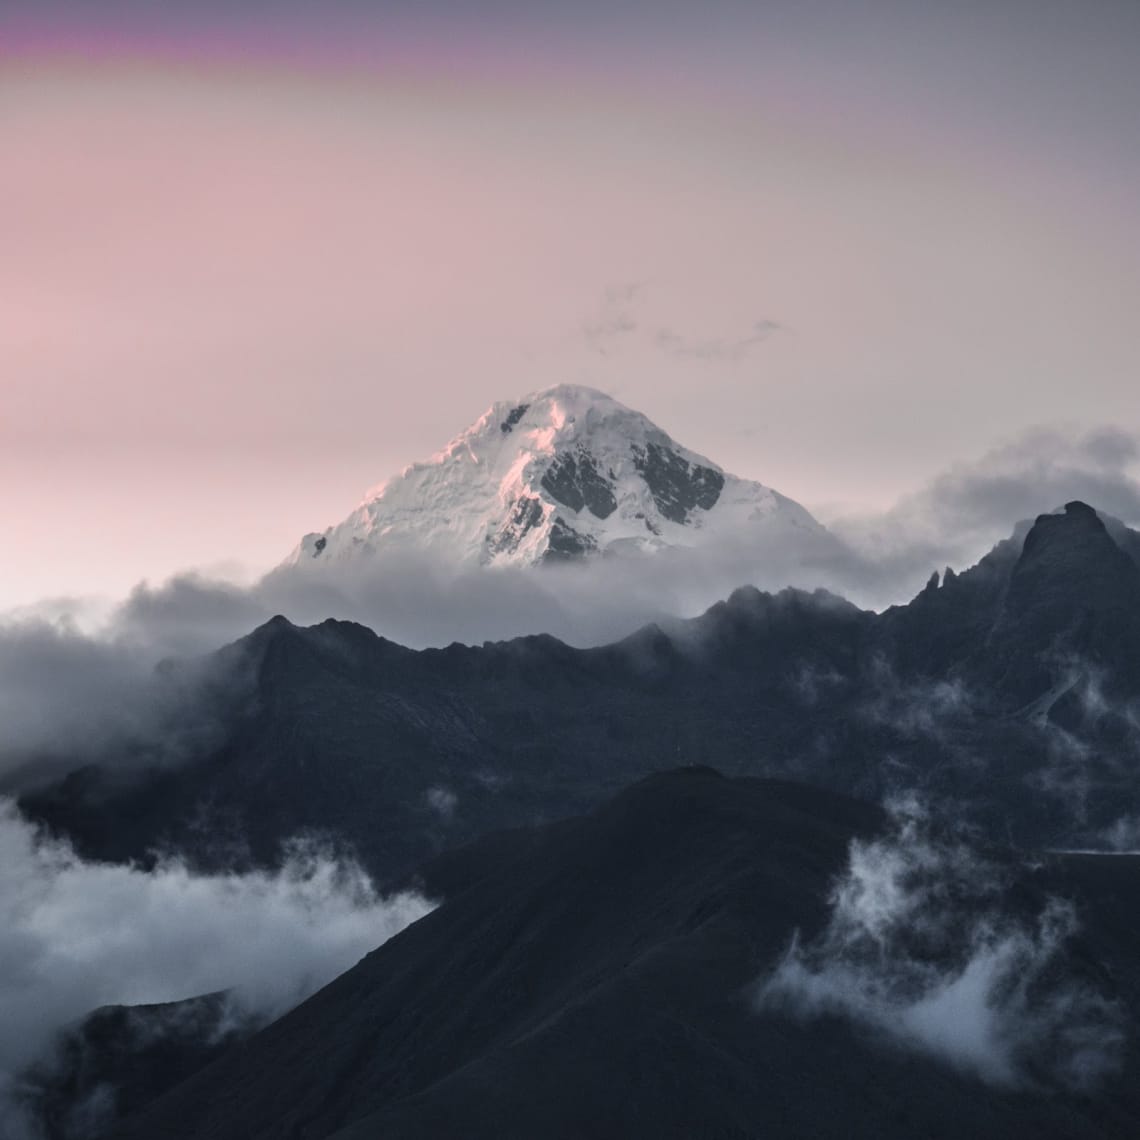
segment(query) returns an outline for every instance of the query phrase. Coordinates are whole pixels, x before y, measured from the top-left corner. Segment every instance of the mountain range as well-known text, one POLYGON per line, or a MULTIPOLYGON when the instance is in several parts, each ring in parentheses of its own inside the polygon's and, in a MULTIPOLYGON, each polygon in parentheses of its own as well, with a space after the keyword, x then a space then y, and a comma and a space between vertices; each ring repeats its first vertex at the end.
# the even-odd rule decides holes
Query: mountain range
MULTIPOLYGON (((281 1018, 236 1017, 224 991, 157 1005, 102 1008, 62 1031, 54 1054, 22 1075, 18 1092, 46 1140, 475 1137, 1130 1137, 1140 1132, 1140 659, 1140 534, 1081 501, 1021 523, 970 569, 935 573, 911 601, 874 613, 823 590, 740 588, 695 618, 662 621, 605 645, 577 649, 547 634, 416 651, 340 619, 300 627, 281 614, 203 659, 163 661, 153 683, 178 748, 132 747, 26 757, 17 791, 20 813, 93 864, 224 876, 285 867, 296 842, 358 862, 381 893, 414 891, 435 908, 281 1018)), ((305 538, 277 575, 381 570, 384 552, 411 548, 452 565, 542 573, 551 562, 660 556, 678 548, 712 556, 728 541, 767 557, 825 557, 835 540, 797 504, 683 449, 638 414, 588 389, 562 387, 497 406, 439 455, 388 482, 341 525, 305 538)))
POLYGON ((223 735, 179 765, 137 769, 108 759, 23 796, 23 810, 67 835, 92 859, 147 859, 154 850, 183 852, 205 866, 273 863, 290 835, 313 832, 350 842, 381 882, 391 883, 432 853, 491 831, 576 814, 649 772, 686 763, 706 763, 728 774, 788 777, 875 800, 898 788, 915 788, 999 838, 1029 845, 1088 845, 1140 813, 1140 720, 1140 536, 1073 502, 1059 515, 1044 515, 961 574, 936 575, 911 602, 876 615, 823 592, 739 590, 697 619, 650 627, 610 646, 576 650, 544 634, 486 645, 410 651, 352 623, 329 621, 304 629, 279 616, 212 659, 223 735))

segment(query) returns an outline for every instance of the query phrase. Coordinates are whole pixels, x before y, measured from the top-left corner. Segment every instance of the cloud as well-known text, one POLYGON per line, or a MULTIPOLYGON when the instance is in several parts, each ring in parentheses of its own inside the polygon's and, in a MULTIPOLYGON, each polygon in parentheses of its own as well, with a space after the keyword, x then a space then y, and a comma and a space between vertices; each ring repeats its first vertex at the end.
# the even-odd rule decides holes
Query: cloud
POLYGON ((179 574, 157 587, 145 582, 136 586, 122 605, 112 615, 116 639, 125 645, 149 648, 159 655, 184 654, 191 644, 195 652, 207 652, 226 641, 235 629, 251 629, 273 615, 257 592, 230 582, 193 573, 179 574))
POLYGON ((427 790, 425 797, 428 806, 446 822, 452 819, 458 804, 458 796, 451 790, 443 787, 433 786, 427 790))
POLYGON ((959 678, 902 682, 884 658, 876 657, 869 665, 868 690, 871 695, 860 704, 856 711, 866 721, 891 727, 905 737, 926 737, 945 742, 954 725, 969 721, 975 714, 977 701, 959 678))
POLYGON ((912 797, 893 804, 897 827, 888 837, 851 843, 848 868, 833 890, 830 921, 818 937, 805 943, 797 937, 771 974, 761 980, 756 993, 757 1009, 809 1019, 838 1013, 894 1047, 925 1054, 995 1086, 1030 1088, 1045 1082, 1078 1091, 1090 1091, 1119 1067, 1124 1042, 1120 1009, 1072 970, 1065 952, 1078 927, 1070 904, 1048 897, 1034 911, 1012 901, 1015 868, 983 858, 959 842, 932 838, 918 803, 912 797))
POLYGON ((644 284, 638 281, 609 286, 605 291, 597 311, 581 324, 581 333, 587 347, 593 352, 602 356, 609 356, 615 351, 619 341, 636 332, 639 326, 635 313, 635 304, 644 290, 644 284))
POLYGON ((658 330, 654 338, 655 345, 664 353, 678 359, 687 360, 736 362, 742 360, 757 346, 786 327, 779 322, 767 319, 762 319, 754 322, 748 335, 736 338, 704 338, 696 339, 683 336, 668 328, 658 330))
POLYGON ((887 604, 906 582, 906 589, 916 592, 930 571, 947 565, 962 569, 1011 532, 1014 524, 1057 509, 1076 498, 1129 525, 1140 525, 1140 483, 1134 474, 1140 457, 1140 438, 1113 427, 1102 427, 1081 433, 1058 428, 1033 430, 986 453, 976 461, 956 465, 883 513, 827 519, 830 529, 864 560, 865 574, 879 578, 881 586, 865 580, 873 604, 887 604))
MULTIPOLYGON (((5 726, 0 742, 0 789, 48 777, 110 755, 120 766, 167 766, 208 748, 221 734, 229 716, 252 700, 252 675, 241 655, 179 660, 158 668, 163 639, 132 628, 129 616, 99 637, 84 633, 65 618, 52 622, 37 617, 0 624, 0 722, 5 726)), ((170 591, 181 602, 181 591, 175 584, 170 591)), ((132 602, 122 612, 130 614, 132 602)))
POLYGON ((280 1015, 432 908, 430 903, 414 893, 381 898, 362 868, 308 843, 292 843, 279 871, 198 876, 176 861, 165 862, 149 873, 134 867, 84 863, 67 844, 41 837, 8 801, 0 800, 0 1023, 0 1133, 15 1140, 35 1136, 18 1103, 19 1073, 48 1052, 58 1031, 100 1005, 164 1002, 229 989, 236 1013, 265 1020, 280 1015))
POLYGON ((592 353, 605 357, 614 355, 623 343, 632 340, 646 344, 677 360, 735 362, 743 360, 760 344, 787 327, 777 321, 765 318, 757 319, 743 335, 733 337, 693 336, 681 333, 669 326, 662 326, 651 332, 646 326, 649 322, 638 312, 644 308, 646 289, 645 282, 630 282, 608 286, 595 312, 580 324, 580 332, 585 345, 592 353))
POLYGON ((1055 824, 1063 818, 1070 830, 1053 836, 1050 842, 1086 844, 1088 849, 1122 849, 1127 831, 1127 815, 1140 801, 1136 793, 1134 775, 1140 756, 1140 701, 1121 693, 1110 672, 1101 664, 1071 653, 1053 652, 1040 658, 1051 667, 1053 683, 1047 691, 1017 712, 1033 755, 1033 767, 1021 776, 1037 804, 1054 801, 1048 810, 1055 824))
POLYGON ((1140 814, 1120 816, 1100 833, 1100 838, 1110 851, 1121 854, 1140 854, 1140 814))

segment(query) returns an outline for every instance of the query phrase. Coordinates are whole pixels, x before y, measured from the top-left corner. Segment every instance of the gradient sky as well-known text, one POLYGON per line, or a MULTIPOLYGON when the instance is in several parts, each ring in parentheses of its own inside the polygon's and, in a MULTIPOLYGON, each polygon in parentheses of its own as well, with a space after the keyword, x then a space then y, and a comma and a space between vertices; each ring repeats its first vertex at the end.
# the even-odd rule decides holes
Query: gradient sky
POLYGON ((806 503, 884 506, 949 465, 1042 423, 1140 425, 1140 5, 1131 0, 865 1, 650 3, 95 3, 7 0, 0 7, 0 484, 7 549, 0 574, 0 607, 59 593, 115 592, 188 566, 268 568, 302 535, 344 517, 369 485, 441 446, 495 400, 565 381, 598 385, 648 414, 684 444, 806 503))

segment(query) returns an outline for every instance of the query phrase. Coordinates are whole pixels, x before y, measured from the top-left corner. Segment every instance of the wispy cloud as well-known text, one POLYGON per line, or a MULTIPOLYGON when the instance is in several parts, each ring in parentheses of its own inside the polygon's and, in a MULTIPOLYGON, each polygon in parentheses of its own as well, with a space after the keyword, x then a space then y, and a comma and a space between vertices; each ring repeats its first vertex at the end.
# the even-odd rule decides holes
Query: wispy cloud
POLYGON ((611 285, 605 289, 595 310, 581 323, 580 330, 583 341, 591 353, 605 357, 614 356, 623 344, 647 345, 676 360, 699 362, 739 362, 751 354, 755 348, 787 327, 778 321, 765 318, 755 320, 745 332, 735 336, 700 335, 678 330, 673 324, 661 324, 648 312, 650 298, 646 282, 635 281, 611 285))
POLYGON ((639 298, 644 294, 644 282, 628 282, 607 287, 596 311, 581 324, 581 333, 586 345, 592 352, 602 356, 612 355, 620 342, 638 331, 639 325, 635 310, 639 298))
POLYGON ((1086 978, 1079 977, 1066 950, 1078 926, 1072 905, 1049 897, 1030 910, 1012 901, 1016 868, 984 858, 957 841, 935 839, 926 832, 922 810, 912 798, 895 804, 896 829, 884 839, 852 843, 848 868, 833 890, 830 923, 815 940, 796 941, 757 989, 757 1008, 763 1013, 782 1012, 806 1019, 838 1014, 849 1018, 892 1047, 923 1053, 994 1085, 1031 1088, 1045 1079, 1069 1089, 1088 1092, 1119 1067, 1123 1043, 1122 1012, 1086 978))
POLYGON ((706 337, 702 338, 684 336, 669 328, 659 329, 654 336, 654 344, 665 354, 681 360, 738 362, 746 358, 755 348, 786 327, 777 321, 766 319, 754 321, 749 334, 735 338, 706 337))

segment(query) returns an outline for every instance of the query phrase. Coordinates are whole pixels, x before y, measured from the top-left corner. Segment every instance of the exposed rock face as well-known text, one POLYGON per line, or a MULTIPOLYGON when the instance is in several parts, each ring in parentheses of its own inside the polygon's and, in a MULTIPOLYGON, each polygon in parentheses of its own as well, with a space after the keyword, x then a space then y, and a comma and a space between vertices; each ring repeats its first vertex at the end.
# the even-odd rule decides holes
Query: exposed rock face
POLYGON ((1069 502, 1062 513, 1040 515, 1026 537, 1020 557, 1011 577, 1005 608, 1010 620, 1047 612, 1053 614, 1054 620, 1071 616, 1073 606, 1101 609, 1127 604, 1136 600, 1136 568, 1129 557, 1112 538, 1094 509, 1081 502, 1069 502))
POLYGON ((562 561, 573 560, 595 552, 597 548, 596 542, 591 536, 577 532, 560 517, 556 517, 550 532, 548 547, 545 556, 546 561, 562 561))
POLYGON ((577 512, 587 509, 598 519, 608 518, 618 508, 613 489, 617 479, 611 474, 608 479, 599 472, 597 463, 585 446, 579 444, 573 452, 557 454, 541 480, 541 486, 559 503, 577 512))
POLYGON ((518 423, 528 410, 529 405, 525 404, 520 404, 510 411, 500 425, 501 432, 509 434, 518 423))
POLYGON ((709 510, 715 505, 724 487, 724 475, 712 467, 690 463, 675 451, 650 442, 643 448, 633 448, 634 462, 650 490, 654 501, 663 516, 671 521, 683 524, 688 521, 690 512, 696 509, 709 510))
POLYGON ((1090 668, 1107 668, 1116 678, 1140 678, 1137 648, 1140 643, 1140 569, 1111 536, 1093 508, 1081 502, 1069 502, 1062 514, 1040 515, 1026 537, 1021 554, 1014 567, 988 649, 994 681, 1016 699, 1032 700, 1069 670, 1086 671, 1090 668))

